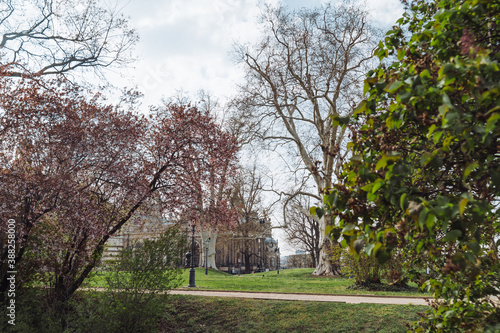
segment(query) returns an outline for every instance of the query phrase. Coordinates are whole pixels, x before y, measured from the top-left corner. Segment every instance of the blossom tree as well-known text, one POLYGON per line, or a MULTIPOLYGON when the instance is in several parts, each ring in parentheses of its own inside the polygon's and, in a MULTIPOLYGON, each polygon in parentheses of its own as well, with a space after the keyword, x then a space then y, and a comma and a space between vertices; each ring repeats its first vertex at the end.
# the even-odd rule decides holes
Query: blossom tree
MULTIPOLYGON (((205 265, 205 258, 207 258, 207 267, 217 269, 215 258, 216 252, 215 248, 219 231, 232 227, 238 218, 235 208, 231 206, 230 201, 232 190, 232 185, 231 181, 237 173, 237 154, 240 149, 236 139, 218 125, 211 125, 206 127, 200 131, 200 144, 191 148, 200 153, 188 163, 186 172, 183 177, 182 182, 186 195, 192 203, 183 214, 184 218, 196 225, 201 239, 200 250, 202 248, 199 265, 205 265)), ((204 114, 209 115, 208 109, 204 114)))
MULTIPOLYGON (((119 231, 128 220, 156 193, 164 210, 174 214, 179 214, 195 204, 188 183, 207 175, 208 164, 198 163, 210 156, 214 166, 220 155, 208 151, 225 151, 223 145, 231 141, 220 130, 211 115, 188 106, 168 105, 148 118, 120 106, 104 106, 99 95, 89 97, 78 88, 61 79, 47 81, 39 78, 27 78, 17 81, 3 75, 0 79, 0 135, 2 144, 0 157, 2 167, 0 175, 1 220, 15 219, 16 223, 16 242, 15 265, 21 270, 39 272, 43 267, 56 273, 51 281, 55 288, 52 296, 63 301, 69 298, 99 262, 107 240, 119 231), (194 162, 199 164, 198 174, 191 173, 194 162)), ((0 287, 3 292, 7 289, 8 249, 2 241, 0 287)), ((2 235, 6 235, 6 223, 1 223, 0 228, 2 235)), ((30 276, 24 273, 18 276, 30 276)))

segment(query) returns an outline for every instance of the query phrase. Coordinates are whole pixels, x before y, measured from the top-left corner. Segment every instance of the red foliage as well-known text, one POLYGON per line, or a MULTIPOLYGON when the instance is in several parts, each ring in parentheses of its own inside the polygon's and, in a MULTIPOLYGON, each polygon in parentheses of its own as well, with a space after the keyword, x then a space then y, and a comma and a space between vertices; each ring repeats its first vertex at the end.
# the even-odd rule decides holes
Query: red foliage
MULTIPOLYGON (((21 265, 26 251, 33 253, 34 260, 45 260, 41 265, 56 272, 55 289, 57 296, 66 299, 76 290, 97 263, 106 243, 155 192, 164 208, 171 216, 186 217, 185 212, 200 212, 192 208, 198 205, 205 213, 203 217, 195 216, 199 222, 212 225, 231 222, 233 214, 227 202, 229 179, 235 169, 237 146, 235 140, 222 130, 211 115, 188 106, 168 105, 157 109, 149 118, 121 108, 103 105, 99 95, 87 96, 77 87, 62 80, 45 81, 38 78, 15 79, 0 77, 0 220, 0 235, 6 234, 6 221, 13 218, 16 222, 16 265, 21 265)), ((0 287, 2 291, 6 289, 7 253, 6 242, 2 240, 0 287)))

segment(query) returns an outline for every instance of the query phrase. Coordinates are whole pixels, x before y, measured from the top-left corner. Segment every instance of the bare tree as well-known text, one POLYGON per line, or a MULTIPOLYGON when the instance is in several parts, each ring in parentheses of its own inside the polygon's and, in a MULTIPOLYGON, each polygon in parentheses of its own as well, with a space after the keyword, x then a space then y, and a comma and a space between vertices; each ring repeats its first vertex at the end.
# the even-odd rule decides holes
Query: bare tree
POLYGON ((287 266, 289 266, 293 268, 309 268, 313 266, 314 266, 309 255, 308 257, 307 254, 296 254, 289 256, 289 257, 287 261, 287 266))
MULTIPOLYGON (((304 176, 314 179, 315 190, 300 193, 320 200, 323 189, 331 187, 340 173, 347 154, 345 147, 347 131, 340 126, 332 126, 332 117, 338 121, 353 114, 355 106, 362 96, 361 86, 375 46, 375 33, 368 23, 366 10, 358 4, 346 0, 337 5, 328 5, 310 10, 305 8, 297 12, 289 12, 284 7, 266 7, 263 16, 264 34, 260 43, 252 46, 237 45, 235 53, 239 62, 244 65, 246 72, 245 84, 240 87, 240 92, 234 103, 238 119, 242 119, 240 131, 245 132, 247 137, 268 144, 268 149, 282 149, 295 152, 298 162, 295 171, 305 170, 304 176)), ((314 275, 335 274, 326 252, 329 246, 325 231, 328 219, 322 219, 319 223, 320 256, 314 275)), ((296 189, 289 193, 280 194, 288 196, 287 203, 302 190, 296 189)))
POLYGON ((238 237, 242 239, 240 253, 244 260, 246 273, 252 272, 251 261, 251 257, 257 257, 261 256, 259 260, 265 262, 264 253, 255 253, 253 244, 256 239, 267 232, 271 232, 269 221, 267 219, 266 210, 262 204, 262 199, 263 183, 262 178, 258 173, 255 164, 252 169, 242 170, 242 173, 235 180, 233 184, 233 192, 232 205, 236 208, 240 215, 239 221, 237 225, 234 229, 234 234, 238 237))
POLYGON ((65 74, 77 68, 92 68, 98 71, 113 64, 126 62, 131 59, 126 53, 138 39, 136 32, 129 28, 126 19, 119 13, 119 9, 107 6, 101 2, 94 0, 73 1, 69 0, 3 0, 0 5, 0 53, 3 64, 14 63, 20 65, 8 72, 10 76, 22 76, 26 71, 40 75, 51 74, 65 74))
POLYGON ((286 212, 287 216, 287 228, 284 229, 286 237, 290 244, 296 247, 305 249, 310 254, 312 265, 316 267, 320 253, 319 232, 319 219, 310 215, 305 213, 310 205, 310 198, 298 197, 291 203, 293 204, 288 205, 286 212))

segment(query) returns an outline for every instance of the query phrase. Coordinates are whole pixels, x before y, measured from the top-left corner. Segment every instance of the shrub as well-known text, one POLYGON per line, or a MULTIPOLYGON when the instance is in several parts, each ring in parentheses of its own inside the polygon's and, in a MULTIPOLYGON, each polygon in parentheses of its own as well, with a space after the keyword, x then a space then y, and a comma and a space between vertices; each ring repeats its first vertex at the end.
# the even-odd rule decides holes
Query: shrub
POLYGON ((95 274, 104 277, 108 288, 104 291, 77 291, 68 302, 49 302, 50 289, 40 290, 33 288, 22 289, 24 293, 16 298, 17 311, 16 316, 16 326, 11 326, 6 323, 5 305, 1 309, 0 331, 25 332, 104 332, 153 332, 157 330, 159 320, 165 307, 165 298, 160 293, 178 287, 182 281, 179 267, 185 248, 185 237, 175 228, 170 228, 154 240, 146 240, 136 243, 120 252, 115 261, 104 266, 102 271, 95 274))
POLYGON ((354 277, 356 285, 364 285, 374 283, 380 283, 380 265, 375 257, 369 257, 362 253, 357 259, 354 254, 347 250, 343 254, 341 258, 342 268, 342 273, 350 277, 354 277))
POLYGON ((158 293, 178 287, 181 283, 181 272, 179 268, 185 248, 185 237, 175 228, 169 228, 166 232, 160 235, 157 239, 134 243, 130 248, 122 250, 115 261, 106 265, 103 272, 108 288, 104 293, 96 291, 82 294, 78 299, 73 300, 74 308, 73 332, 103 331, 108 332, 154 332, 164 307, 164 297, 159 297, 158 293))

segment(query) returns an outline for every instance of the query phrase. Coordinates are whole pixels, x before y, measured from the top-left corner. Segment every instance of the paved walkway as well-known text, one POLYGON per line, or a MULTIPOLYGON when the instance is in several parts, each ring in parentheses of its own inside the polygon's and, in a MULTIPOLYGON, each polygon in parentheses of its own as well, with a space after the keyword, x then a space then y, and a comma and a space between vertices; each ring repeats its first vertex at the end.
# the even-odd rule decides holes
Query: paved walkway
POLYGON ((170 294, 179 295, 190 295, 214 297, 252 298, 253 299, 276 300, 301 301, 335 302, 339 302, 355 304, 365 303, 386 304, 401 304, 424 305, 429 305, 424 298, 410 297, 365 296, 347 295, 331 295, 309 294, 272 293, 254 292, 222 291, 194 290, 188 289, 177 289, 170 291, 170 294))

